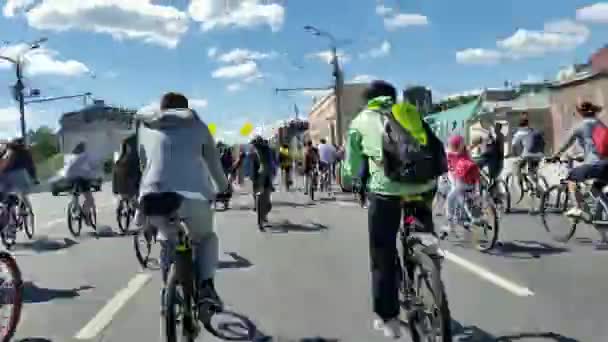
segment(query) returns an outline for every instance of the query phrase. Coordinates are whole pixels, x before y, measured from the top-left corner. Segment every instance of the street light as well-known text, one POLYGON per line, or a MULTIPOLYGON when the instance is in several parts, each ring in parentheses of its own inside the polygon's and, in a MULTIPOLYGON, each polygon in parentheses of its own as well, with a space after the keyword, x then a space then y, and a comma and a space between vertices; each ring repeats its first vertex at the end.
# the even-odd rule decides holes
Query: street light
POLYGON ((343 83, 337 52, 337 42, 334 36, 327 32, 310 25, 306 25, 304 29, 316 36, 329 39, 331 52, 332 56, 333 74, 335 82, 334 83, 335 104, 336 110, 336 128, 337 132, 335 141, 338 145, 342 145, 342 122, 341 103, 343 83))
POLYGON ((26 132, 25 113, 25 97, 23 91, 25 87, 22 80, 23 74, 23 58, 25 54, 32 50, 40 48, 42 43, 46 42, 48 39, 44 37, 29 44, 29 48, 23 52, 15 58, 4 56, 0 56, 0 59, 12 63, 15 67, 17 81, 14 87, 13 86, 14 91, 13 91, 15 99, 19 102, 21 133, 23 139, 26 140, 27 138, 26 132))

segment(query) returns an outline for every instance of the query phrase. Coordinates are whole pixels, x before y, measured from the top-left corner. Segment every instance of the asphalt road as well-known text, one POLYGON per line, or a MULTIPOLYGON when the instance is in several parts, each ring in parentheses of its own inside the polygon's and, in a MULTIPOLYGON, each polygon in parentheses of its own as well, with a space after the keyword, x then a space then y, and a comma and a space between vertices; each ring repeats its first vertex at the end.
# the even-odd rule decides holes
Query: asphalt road
MULTIPOLYGON (((322 200, 310 205, 303 193, 277 193, 273 195, 274 208, 270 218, 272 229, 264 234, 257 230, 250 196, 240 195, 234 198, 231 210, 216 214, 216 229, 220 236, 221 262, 217 277, 218 288, 231 313, 216 317, 215 322, 225 336, 253 335, 259 341, 383 341, 381 334, 372 330, 369 264, 367 250, 366 211, 358 207, 349 195, 339 195, 336 201, 322 200)), ((441 247, 447 251, 443 279, 447 289, 457 341, 511 341, 608 342, 606 285, 608 281, 608 251, 596 251, 589 244, 589 239, 597 236, 585 229, 579 230, 578 239, 567 245, 552 243, 536 217, 520 213, 504 217, 501 223, 503 246, 490 254, 483 254, 445 241, 441 247)), ((23 236, 14 252, 27 284, 24 310, 15 340, 64 342, 81 340, 100 341, 160 341, 159 291, 160 279, 158 271, 142 271, 134 256, 131 236, 118 236, 114 213, 115 202, 106 185, 104 191, 95 195, 99 208, 98 221, 105 233, 97 239, 87 229, 79 239, 71 238, 65 222, 65 208, 69 197, 54 197, 44 193, 32 196, 38 224, 35 241, 29 242, 23 236)), ((216 341, 221 340, 206 333, 199 341, 216 341)), ((406 334, 401 340, 410 341, 406 334)))

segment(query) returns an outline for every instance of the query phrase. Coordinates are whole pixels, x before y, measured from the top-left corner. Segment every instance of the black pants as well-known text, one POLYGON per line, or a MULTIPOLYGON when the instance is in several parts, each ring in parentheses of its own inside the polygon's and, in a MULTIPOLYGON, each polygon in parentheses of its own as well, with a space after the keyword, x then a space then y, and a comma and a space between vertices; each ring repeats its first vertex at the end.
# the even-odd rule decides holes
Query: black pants
POLYGON ((432 218, 431 204, 433 193, 424 196, 430 199, 424 202, 403 205, 399 197, 387 196, 371 193, 369 194, 370 202, 368 213, 369 243, 372 278, 373 311, 382 319, 386 320, 398 317, 400 309, 398 299, 399 283, 398 275, 399 269, 397 249, 397 236, 401 223, 403 210, 410 211, 415 211, 415 217, 422 222, 426 229, 430 231, 434 230, 432 218))
POLYGON ((369 180, 369 175, 366 175, 360 178, 360 188, 358 189, 359 191, 361 203, 363 206, 366 202, 367 196, 367 183, 369 180))

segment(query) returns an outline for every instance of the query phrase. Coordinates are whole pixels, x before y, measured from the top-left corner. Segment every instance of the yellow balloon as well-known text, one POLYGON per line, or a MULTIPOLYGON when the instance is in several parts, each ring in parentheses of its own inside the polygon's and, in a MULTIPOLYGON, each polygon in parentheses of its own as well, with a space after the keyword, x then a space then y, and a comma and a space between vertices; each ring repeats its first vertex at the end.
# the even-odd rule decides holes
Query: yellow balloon
POLYGON ((217 129, 217 128, 216 124, 212 123, 211 122, 208 126, 210 132, 212 136, 215 136, 217 129))
POLYGON ((242 136, 246 137, 248 136, 253 132, 254 128, 253 124, 252 124, 248 122, 244 124, 240 130, 241 137, 242 136))

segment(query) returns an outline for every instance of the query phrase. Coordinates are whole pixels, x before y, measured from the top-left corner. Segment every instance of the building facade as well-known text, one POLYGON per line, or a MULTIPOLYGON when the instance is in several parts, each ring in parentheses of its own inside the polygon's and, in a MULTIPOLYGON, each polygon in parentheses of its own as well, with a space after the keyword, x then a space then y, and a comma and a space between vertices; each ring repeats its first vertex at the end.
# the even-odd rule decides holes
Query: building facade
POLYGON ((63 154, 70 153, 78 143, 85 142, 88 149, 97 160, 104 160, 112 158, 114 153, 119 150, 122 140, 134 132, 134 116, 137 111, 109 106, 102 101, 96 100, 93 105, 84 108, 78 111, 65 113, 60 120, 60 129, 58 133, 60 150, 63 154))
POLYGON ((335 143, 338 140, 336 134, 341 134, 344 142, 347 130, 352 120, 366 105, 364 97, 365 90, 368 88, 368 84, 345 84, 342 93, 341 104, 342 116, 342 132, 336 132, 336 101, 333 93, 322 98, 314 104, 308 116, 308 125, 309 123, 308 138, 315 143, 319 143, 320 139, 325 139, 329 142, 335 143))

